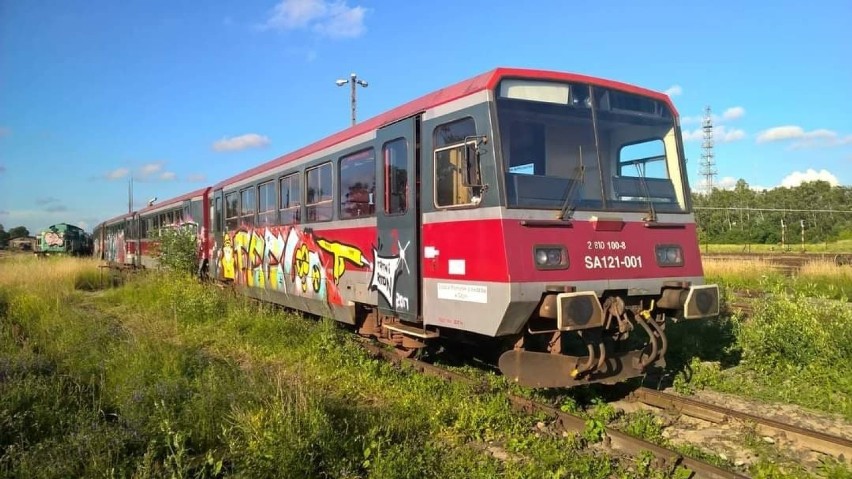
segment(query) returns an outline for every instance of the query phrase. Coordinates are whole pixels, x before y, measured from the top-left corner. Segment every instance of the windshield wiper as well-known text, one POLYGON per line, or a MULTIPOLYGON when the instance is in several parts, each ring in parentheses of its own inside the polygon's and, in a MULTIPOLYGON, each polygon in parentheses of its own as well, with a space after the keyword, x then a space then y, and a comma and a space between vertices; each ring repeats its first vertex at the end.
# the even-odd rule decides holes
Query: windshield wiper
POLYGON ((657 218, 656 214, 647 183, 645 179, 644 167, 646 163, 641 164, 637 162, 635 165, 639 174, 639 180, 643 190, 649 209, 649 215, 642 220, 648 222, 656 222, 657 218))
POLYGON ((571 219, 576 208, 573 204, 573 200, 579 183, 584 182, 585 177, 584 173, 585 169, 583 161, 582 150, 582 145, 579 146, 580 164, 570 179, 571 182, 566 193, 557 219, 567 221, 571 219))

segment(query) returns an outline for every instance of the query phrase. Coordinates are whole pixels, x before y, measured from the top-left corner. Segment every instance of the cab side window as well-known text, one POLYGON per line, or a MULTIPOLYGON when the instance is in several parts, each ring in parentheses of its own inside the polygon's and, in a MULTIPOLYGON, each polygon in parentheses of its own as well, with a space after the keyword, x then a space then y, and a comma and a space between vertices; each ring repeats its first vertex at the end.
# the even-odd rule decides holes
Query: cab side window
POLYGON ((475 123, 472 117, 437 126, 434 131, 435 204, 439 207, 449 207, 470 204, 474 201, 472 188, 465 186, 465 180, 469 183, 478 183, 479 179, 473 177, 476 173, 472 171, 472 165, 467 162, 466 158, 475 158, 474 141, 465 141, 465 139, 476 135, 475 123))

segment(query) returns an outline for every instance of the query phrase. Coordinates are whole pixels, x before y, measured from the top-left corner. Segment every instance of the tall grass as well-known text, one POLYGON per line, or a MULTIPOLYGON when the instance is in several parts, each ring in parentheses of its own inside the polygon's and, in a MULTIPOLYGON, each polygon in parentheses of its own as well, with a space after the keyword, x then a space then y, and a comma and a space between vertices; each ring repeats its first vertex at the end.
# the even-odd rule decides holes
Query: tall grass
POLYGON ((702 261, 708 281, 717 282, 730 289, 764 291, 767 284, 783 284, 788 290, 797 290, 811 296, 823 296, 828 298, 846 300, 852 297, 852 266, 839 266, 828 260, 816 260, 808 262, 790 276, 786 276, 774 269, 771 261, 762 258, 748 259, 732 259, 704 258, 702 261))
MULTIPOLYGON (((847 365, 852 364, 852 309, 846 301, 817 299, 800 290, 791 289, 785 283, 764 283, 766 294, 755 301, 753 312, 746 318, 736 316, 721 319, 717 324, 723 327, 703 336, 701 346, 690 350, 675 338, 670 338, 674 353, 691 359, 691 365, 675 380, 675 386, 684 392, 698 387, 710 387, 727 392, 795 404, 814 409, 841 414, 848 420, 852 420, 852 376, 847 365)), ((675 325, 675 330, 692 325, 675 325)))
POLYGON ((56 294, 69 293, 76 288, 89 290, 98 289, 107 282, 100 278, 108 277, 108 273, 99 271, 98 262, 92 258, 49 257, 38 259, 31 255, 17 255, 6 258, 0 262, 0 287, 25 289, 35 293, 52 296, 56 294))
POLYGON ((96 296, 73 291, 74 277, 89 267, 68 267, 66 275, 54 278, 65 286, 30 290, 0 285, 6 307, 0 321, 0 476, 11 477, 492 477, 633 477, 646 476, 601 453, 586 451, 584 439, 545 434, 535 424, 544 418, 518 415, 502 395, 405 371, 369 357, 335 322, 308 320, 239 298, 227 297, 217 290, 184 277, 145 276, 96 296))

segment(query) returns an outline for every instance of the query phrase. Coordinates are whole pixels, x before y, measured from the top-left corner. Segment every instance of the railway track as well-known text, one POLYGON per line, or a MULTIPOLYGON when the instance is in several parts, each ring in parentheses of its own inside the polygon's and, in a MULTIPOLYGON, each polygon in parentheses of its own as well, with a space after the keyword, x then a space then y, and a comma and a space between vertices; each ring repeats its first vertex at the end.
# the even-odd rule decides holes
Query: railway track
MULTIPOLYGON (((672 471, 681 466, 690 470, 693 478, 722 479, 747 479, 747 476, 728 470, 700 460, 685 456, 678 452, 632 436, 611 428, 606 428, 604 434, 604 445, 613 449, 632 456, 636 456, 645 451, 650 452, 656 459, 658 467, 666 468, 672 471)), ((457 381, 469 384, 476 382, 469 377, 417 359, 404 358, 380 345, 362 339, 361 345, 376 357, 380 357, 395 364, 406 365, 421 373, 451 381, 457 381)), ((551 406, 509 393, 508 399, 517 410, 530 413, 543 413, 553 419, 553 425, 564 432, 582 432, 586 427, 586 419, 574 414, 567 413, 551 406)))
POLYGON ((758 433, 769 436, 780 436, 797 443, 801 446, 816 452, 833 456, 848 463, 852 463, 852 441, 846 438, 831 435, 818 431, 806 429, 798 426, 712 404, 705 403, 694 399, 671 394, 643 387, 633 392, 629 398, 647 405, 715 423, 736 421, 754 425, 758 433))

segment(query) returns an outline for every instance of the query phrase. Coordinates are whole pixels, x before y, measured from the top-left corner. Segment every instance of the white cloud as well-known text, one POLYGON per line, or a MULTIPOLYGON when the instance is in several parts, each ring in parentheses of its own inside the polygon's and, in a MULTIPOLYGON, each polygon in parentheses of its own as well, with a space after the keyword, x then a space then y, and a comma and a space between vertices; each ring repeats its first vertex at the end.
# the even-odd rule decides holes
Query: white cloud
POLYGON ((332 38, 353 38, 363 35, 366 30, 364 19, 367 9, 361 6, 349 7, 345 1, 311 0, 283 0, 275 6, 263 27, 267 29, 289 30, 300 29, 311 29, 319 34, 332 38))
POLYGON ((166 172, 162 172, 159 176, 159 179, 165 181, 171 181, 176 179, 176 175, 174 172, 168 171, 164 171, 166 172))
MULTIPOLYGON (((713 138, 715 143, 728 143, 744 139, 747 135, 744 130, 735 128, 729 129, 724 125, 719 125, 713 127, 713 138)), ((682 136, 685 142, 694 141, 702 141, 704 136, 703 128, 698 128, 692 131, 686 130, 682 130, 682 136)))
POLYGON ((10 212, 6 210, 0 210, 0 216, 6 216, 10 215, 10 212))
POLYGON ((212 148, 216 151, 237 151, 250 148, 257 148, 266 146, 270 143, 268 137, 252 133, 251 133, 229 138, 225 137, 213 143, 212 148))
POLYGON ((757 143, 764 143, 788 140, 798 140, 791 144, 790 148, 795 149, 836 146, 848 144, 852 144, 852 134, 843 136, 832 130, 824 129, 817 129, 809 131, 804 130, 802 127, 794 125, 786 125, 767 129, 760 133, 757 138, 757 143))
POLYGON ((88 232, 90 225, 85 221, 78 221, 77 224, 78 227, 84 230, 87 230, 88 232))
MULTIPOLYGON (((744 107, 740 106, 734 106, 726 109, 721 116, 711 112, 711 119, 714 125, 714 126, 726 121, 730 121, 739 119, 745 116, 746 111, 744 107)), ((680 119, 682 125, 699 124, 703 121, 705 115, 688 116, 682 116, 680 119)))
POLYGON ((665 94, 669 96, 677 96, 682 94, 683 90, 681 86, 676 84, 670 87, 664 91, 665 94))
POLYGON ((730 190, 734 188, 738 180, 733 177, 727 176, 723 177, 714 183, 714 187, 719 189, 730 190))
POLYGON ((823 169, 818 172, 813 169, 809 169, 804 172, 794 171, 783 179, 780 186, 785 187, 794 187, 810 181, 825 181, 834 186, 839 185, 839 181, 835 175, 824 169, 823 169))
POLYGON ((714 128, 714 141, 722 143, 728 143, 744 139, 747 136, 744 130, 735 128, 729 129, 724 125, 720 125, 714 128))
POLYGON ((104 176, 107 180, 112 181, 118 180, 124 178, 129 174, 130 170, 124 167, 121 167, 106 173, 104 176))
POLYGON ((134 176, 134 180, 135 179, 143 181, 156 177, 162 170, 165 163, 161 161, 144 164, 139 168, 134 176))
POLYGON ((703 130, 700 128, 691 131, 689 130, 682 130, 682 137, 685 142, 694 141, 699 141, 703 139, 703 130))
POLYGON ((745 115, 745 109, 740 106, 734 106, 736 107, 731 107, 727 109, 723 112, 722 118, 725 120, 733 120, 741 118, 745 115))
POLYGON ((187 181, 192 182, 202 182, 206 181, 206 175, 204 174, 189 174, 187 177, 187 181))

